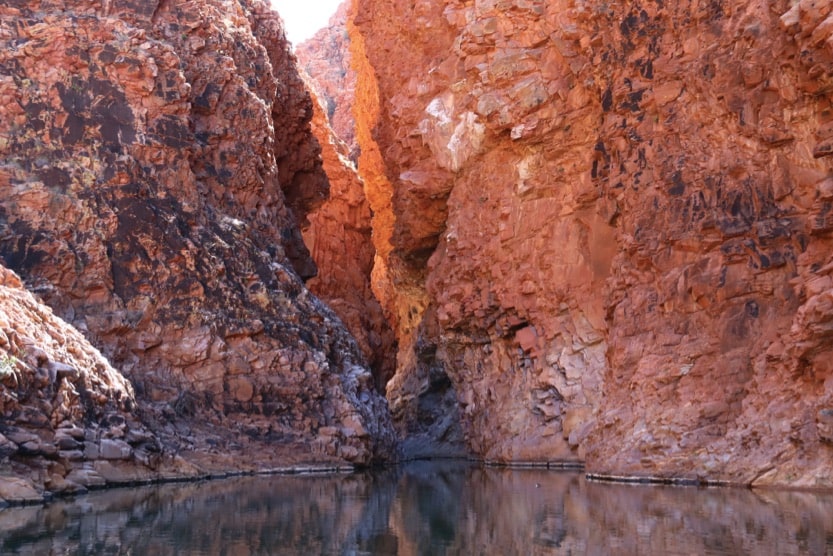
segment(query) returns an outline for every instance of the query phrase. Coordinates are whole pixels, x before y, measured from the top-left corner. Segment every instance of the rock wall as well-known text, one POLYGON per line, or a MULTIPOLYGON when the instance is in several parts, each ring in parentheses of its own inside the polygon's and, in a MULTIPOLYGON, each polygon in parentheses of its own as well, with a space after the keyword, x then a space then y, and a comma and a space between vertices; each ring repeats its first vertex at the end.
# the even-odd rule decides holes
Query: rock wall
POLYGON ((170 449, 191 455, 198 464, 232 469, 273 463, 281 457, 366 463, 396 452, 385 400, 377 394, 362 351, 332 311, 307 291, 301 279, 317 273, 296 224, 322 203, 328 188, 317 142, 308 130, 313 105, 298 74, 278 17, 260 0, 204 0, 185 3, 115 1, 109 2, 9 1, 0 6, 0 256, 57 314, 90 338, 112 365, 132 380, 145 420, 183 440, 170 449))
POLYGON ((336 136, 345 143, 348 149, 348 158, 355 162, 359 154, 355 131, 355 119, 352 111, 356 85, 356 74, 352 68, 352 56, 350 50, 350 39, 347 30, 347 20, 351 2, 349 0, 343 2, 329 21, 327 26, 318 31, 313 37, 295 47, 295 52, 299 66, 305 74, 309 76, 325 109, 328 121, 336 136))
MULTIPOLYGON (((375 252, 371 237, 371 210, 364 192, 363 183, 349 157, 349 147, 334 133, 321 102, 316 102, 312 122, 312 131, 321 143, 323 166, 330 183, 330 198, 308 216, 309 225, 303 230, 303 237, 319 270, 319 275, 306 282, 307 287, 330 306, 345 324, 359 344, 373 372, 377 390, 384 395, 386 382, 394 375, 396 345, 393 332, 372 289, 370 279, 374 264, 375 252)), ((314 83, 309 82, 309 90, 314 100, 318 99, 314 83)))
POLYGON ((374 236, 378 257, 374 284, 395 325, 400 346, 397 375, 387 389, 400 429, 424 419, 440 422, 439 411, 426 416, 419 408, 431 384, 449 383, 468 447, 478 456, 499 460, 585 459, 589 470, 604 474, 695 478, 748 483, 832 487, 833 345, 830 332, 831 272, 830 25, 831 1, 719 2, 642 0, 625 4, 574 0, 393 1, 355 0, 350 28, 353 64, 359 76, 355 107, 362 173, 374 213, 374 236))
POLYGON ((159 440, 139 419, 133 387, 79 332, 56 316, 24 289, 18 276, 0 265, 0 426, 0 475, 0 507, 6 503, 39 500, 44 489, 54 492, 75 492, 106 481, 97 470, 123 465, 173 475, 176 467, 170 456, 163 454, 159 440))
POLYGON ((313 133, 321 145, 323 166, 331 185, 330 195, 326 202, 309 216, 310 225, 303 229, 304 238, 321 273, 307 282, 307 287, 330 305, 357 339, 373 370, 378 390, 383 393, 395 370, 396 341, 387 316, 377 298, 371 282, 376 253, 372 237, 372 212, 365 185, 356 168, 359 155, 353 111, 357 75, 351 66, 350 40, 347 31, 347 20, 350 2, 343 2, 330 19, 328 25, 295 48, 298 64, 314 102, 313 133))
MULTIPOLYGON (((379 343, 371 360, 385 363, 382 367, 373 365, 380 391, 390 390, 389 401, 395 403, 395 420, 406 457, 465 455, 455 395, 446 375, 439 367, 427 372, 419 372, 415 365, 408 365, 417 372, 395 374, 398 344, 412 345, 415 336, 400 329, 396 338, 390 329, 413 318, 417 313, 410 315, 408 306, 394 301, 404 295, 422 296, 419 286, 411 289, 405 280, 394 282, 386 269, 391 249, 390 237, 393 218, 388 183, 381 170, 382 161, 373 142, 366 139, 367 152, 361 153, 356 133, 372 134, 371 115, 378 111, 374 80, 364 77, 360 82, 353 66, 353 50, 361 48, 360 35, 348 33, 350 1, 342 4, 327 26, 296 49, 300 64, 309 75, 310 86, 318 94, 335 137, 329 136, 326 128, 314 123, 313 127, 324 149, 324 165, 334 189, 329 202, 312 218, 314 225, 304 235, 308 245, 321 244, 313 249, 313 256, 320 267, 339 269, 329 280, 310 280, 309 287, 332 305, 358 338, 368 337, 379 343), (338 208, 345 198, 360 200, 362 212, 348 213, 338 208), (351 176, 356 170, 344 157, 364 168, 356 186, 351 176), (333 144, 342 156, 341 162, 328 154, 327 144, 333 144), (409 384, 400 386, 389 383, 395 377, 397 383, 406 376, 409 384), (354 234, 365 227, 368 232, 361 237, 354 234), (351 193, 338 193, 336 189, 351 193)), ((398 349, 399 357, 412 358, 414 349, 398 349)), ((356 61, 365 60, 359 49, 356 61)))

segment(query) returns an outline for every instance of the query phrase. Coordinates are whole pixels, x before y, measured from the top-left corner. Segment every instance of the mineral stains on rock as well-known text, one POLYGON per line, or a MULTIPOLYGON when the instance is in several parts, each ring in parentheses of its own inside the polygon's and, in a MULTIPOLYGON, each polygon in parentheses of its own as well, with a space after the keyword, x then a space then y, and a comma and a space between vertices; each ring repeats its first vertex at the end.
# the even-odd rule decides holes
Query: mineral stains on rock
POLYGON ((322 203, 329 190, 318 143, 308 128, 313 109, 277 16, 262 1, 169 3, 70 3, 48 0, 0 6, 0 186, 0 256, 61 318, 86 334, 115 368, 132 381, 144 420, 182 440, 173 450, 194 453, 192 460, 205 468, 247 468, 293 452, 299 460, 367 463, 395 455, 395 441, 384 399, 376 393, 364 353, 331 310, 308 292, 301 279, 317 274, 297 224, 322 203))
POLYGON ((467 446, 480 457, 505 461, 581 458, 592 472, 625 475, 702 478, 760 484, 831 487, 831 454, 824 414, 833 395, 829 326, 830 170, 827 145, 830 2, 636 2, 420 2, 356 0, 349 26, 359 84, 355 109, 364 180, 380 199, 373 233, 389 242, 377 268, 392 294, 382 300, 393 314, 400 345, 397 374, 387 390, 397 420, 414 420, 417 386, 438 367, 456 390, 467 446))
POLYGON ((24 305, 55 334, 32 340, 46 355, 17 355, 23 336, 18 321, 3 321, 5 373, 0 455, 20 478, 11 489, 24 498, 53 481, 82 485, 108 462, 149 470, 168 453, 171 472, 265 466, 280 460, 366 463, 396 456, 397 434, 408 456, 467 454, 499 462, 584 461, 593 474, 831 488, 833 388, 833 202, 830 33, 833 1, 716 2, 641 0, 628 4, 571 0, 353 0, 334 18, 331 29, 300 49, 325 109, 316 113, 277 19, 260 0, 131 3, 6 2, 0 12, 0 257, 57 315, 52 318, 5 270, 4 295, 24 305), (32 433, 28 408, 39 408, 49 421, 32 433), (83 345, 72 326, 93 343, 64 358, 59 346, 83 345))

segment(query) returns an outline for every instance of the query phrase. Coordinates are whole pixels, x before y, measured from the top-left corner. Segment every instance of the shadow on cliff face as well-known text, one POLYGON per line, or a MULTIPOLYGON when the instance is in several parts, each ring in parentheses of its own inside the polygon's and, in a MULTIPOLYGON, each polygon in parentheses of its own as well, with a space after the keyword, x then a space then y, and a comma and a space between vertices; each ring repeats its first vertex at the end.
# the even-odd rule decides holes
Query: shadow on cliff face
POLYGON ((392 401, 392 412, 395 425, 402 439, 401 447, 403 459, 467 457, 470 453, 465 443, 457 391, 445 369, 443 360, 437 358, 437 346, 427 342, 418 342, 414 350, 416 357, 410 365, 407 373, 401 373, 389 387, 388 394, 392 401))
POLYGON ((0 206, 4 226, 0 235, 0 255, 55 312, 91 338, 113 365, 137 384, 142 415, 168 440, 171 453, 202 454, 224 468, 254 464, 261 455, 269 461, 284 448, 302 459, 366 463, 395 455, 395 439, 385 401, 377 392, 360 348, 333 312, 305 288, 302 279, 313 276, 316 268, 301 238, 298 223, 327 196, 327 178, 322 169, 320 146, 309 130, 311 103, 276 15, 260 0, 225 2, 202 0, 192 3, 109 3, 81 8, 60 0, 0 5, 0 66, 14 77, 0 80, 0 138, 0 206), (231 454, 251 455, 235 462, 231 454))

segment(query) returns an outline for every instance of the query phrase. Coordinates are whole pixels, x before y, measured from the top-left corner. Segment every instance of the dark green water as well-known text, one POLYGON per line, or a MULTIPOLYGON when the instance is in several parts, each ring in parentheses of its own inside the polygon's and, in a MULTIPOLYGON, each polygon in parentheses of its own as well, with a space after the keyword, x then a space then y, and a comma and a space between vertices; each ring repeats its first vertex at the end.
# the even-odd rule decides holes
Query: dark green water
POLYGON ((42 506, 0 510, 0 554, 246 555, 251 554, 298 555, 490 555, 583 554, 603 555, 798 554, 833 555, 833 495, 797 492, 754 492, 749 490, 617 485, 587 482, 580 473, 533 470, 482 469, 462 463, 422 463, 377 472, 345 475, 250 477, 209 482, 104 491, 42 506))

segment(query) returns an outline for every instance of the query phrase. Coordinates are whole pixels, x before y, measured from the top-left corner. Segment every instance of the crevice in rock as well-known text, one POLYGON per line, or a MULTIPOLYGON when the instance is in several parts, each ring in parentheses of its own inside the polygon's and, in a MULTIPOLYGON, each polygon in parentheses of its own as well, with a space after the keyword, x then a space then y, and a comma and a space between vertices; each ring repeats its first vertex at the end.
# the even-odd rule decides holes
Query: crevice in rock
POLYGON ((442 421, 431 416, 453 389, 466 448, 489 461, 586 460, 591 472, 624 476, 689 477, 693 466, 705 481, 825 482, 820 410, 830 405, 831 345, 824 314, 831 287, 828 279, 831 184, 829 162, 829 24, 833 2, 763 4, 756 2, 694 6, 646 0, 633 5, 563 2, 388 2, 353 0, 347 27, 356 81, 354 110, 360 167, 374 212, 375 288, 398 338, 397 370, 386 391, 401 434, 418 436, 442 421), (784 424, 780 434, 768 429, 766 414, 775 411, 784 424), (754 477, 763 460, 778 463, 762 477, 754 477))
MULTIPOLYGON (((463 446, 456 392, 444 370, 442 362, 413 357, 422 315, 427 305, 425 295, 425 267, 436 247, 444 227, 449 189, 440 190, 449 176, 411 171, 396 188, 387 177, 388 171, 374 138, 379 112, 375 77, 362 48, 361 35, 354 33, 350 12, 354 7, 351 2, 344 2, 328 27, 296 49, 302 66, 310 73, 313 86, 320 96, 342 148, 342 157, 357 163, 365 197, 372 212, 365 224, 371 232, 375 255, 372 264, 372 297, 380 301, 384 312, 380 314, 393 330, 384 340, 383 352, 387 362, 384 374, 378 374, 380 388, 387 390, 399 431, 405 443, 405 457, 462 455, 468 453, 463 446), (402 391, 399 387, 403 377, 413 375, 413 391, 402 391), (409 205, 408 210, 396 209, 403 202, 409 205)), ((313 249, 313 257, 325 255, 313 249)))

